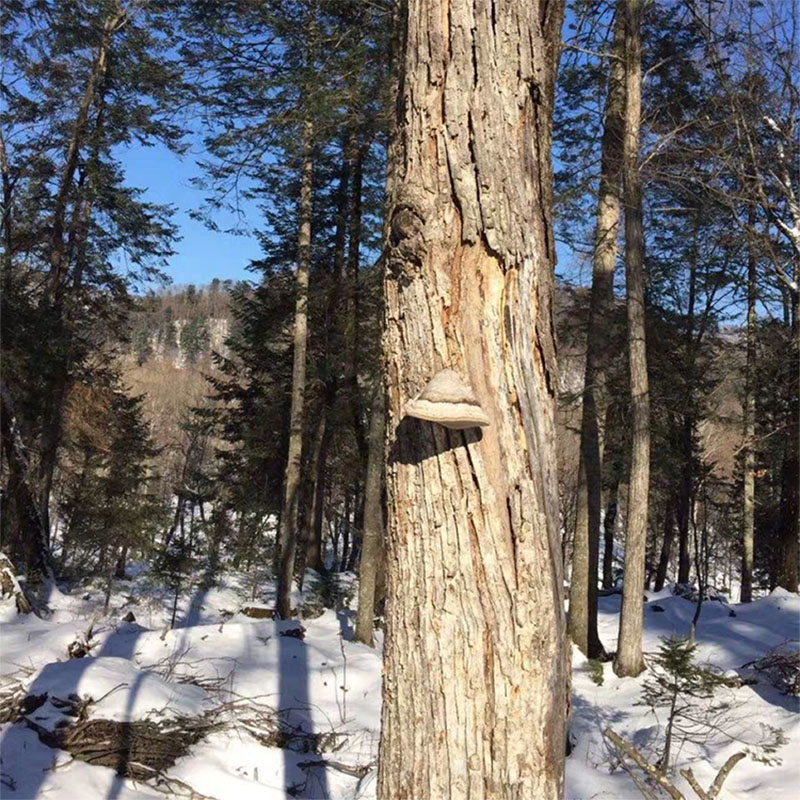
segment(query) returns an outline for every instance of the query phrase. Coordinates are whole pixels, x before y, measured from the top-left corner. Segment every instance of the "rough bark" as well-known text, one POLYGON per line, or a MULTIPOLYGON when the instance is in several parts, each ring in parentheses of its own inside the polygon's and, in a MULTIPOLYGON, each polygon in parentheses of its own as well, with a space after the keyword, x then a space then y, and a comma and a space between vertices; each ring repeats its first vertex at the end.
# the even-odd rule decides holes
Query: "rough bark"
MULTIPOLYGON (((751 239, 748 243, 748 289, 746 337, 745 392, 743 403, 743 486, 741 591, 740 602, 747 603, 752 602, 752 589, 754 546, 755 478, 755 454, 753 448, 755 437, 755 409, 756 343, 757 259, 754 243, 751 239)), ((754 212, 750 211, 750 219, 753 223, 754 212)))
POLYGON ((625 16, 626 112, 624 158, 625 256, 631 409, 632 414, 631 459, 624 564, 624 584, 617 653, 614 665, 615 674, 622 676, 637 676, 645 667, 642 653, 643 595, 649 494, 650 447, 649 392, 645 336, 644 255, 641 184, 638 155, 641 112, 641 0, 622 0, 621 9, 625 16))
POLYGON ((354 639, 373 647, 373 627, 377 576, 382 558, 384 525, 382 495, 382 482, 384 455, 385 417, 384 387, 382 380, 375 389, 372 403, 369 434, 369 452, 365 485, 364 516, 364 528, 358 576, 359 596, 354 639))
POLYGON ((573 557, 574 562, 570 593, 570 635, 580 650, 591 658, 602 658, 605 654, 597 629, 597 588, 603 476, 603 448, 608 398, 606 389, 607 347, 613 301, 613 289, 620 216, 621 170, 624 121, 624 66, 621 58, 624 42, 624 25, 620 14, 616 22, 609 71, 601 154, 601 171, 596 222, 592 285, 587 335, 580 450, 580 476, 573 557))
POLYGON ((560 29, 560 4, 522 1, 477 6, 468 0, 414 0, 409 4, 399 126, 400 170, 392 192, 385 287, 388 406, 387 630, 378 795, 382 800, 442 798, 557 798, 562 796, 567 680, 555 451, 555 354, 552 311, 554 253, 550 212, 550 133, 554 43, 560 29), (403 405, 444 367, 456 370, 470 385, 492 423, 486 429, 455 431, 403 416, 403 405))
POLYGON ((278 578, 276 611, 283 619, 291 616, 291 591, 298 534, 298 512, 301 481, 303 421, 306 381, 306 364, 308 309, 308 293, 311 239, 312 183, 313 175, 312 146, 313 127, 309 120, 303 125, 303 146, 301 184, 299 207, 298 258, 296 276, 296 292, 294 330, 292 384, 287 460, 284 478, 284 493, 278 537, 278 578))

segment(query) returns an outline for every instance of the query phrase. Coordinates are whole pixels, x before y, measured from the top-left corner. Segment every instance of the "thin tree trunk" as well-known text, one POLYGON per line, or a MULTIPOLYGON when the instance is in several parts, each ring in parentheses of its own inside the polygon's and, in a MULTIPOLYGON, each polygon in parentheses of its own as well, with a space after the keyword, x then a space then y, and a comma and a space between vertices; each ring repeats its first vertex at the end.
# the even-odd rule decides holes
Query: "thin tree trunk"
POLYGON ((573 557, 575 565, 571 582, 569 626, 572 638, 582 652, 591 658, 605 657, 605 650, 599 638, 597 627, 597 588, 603 476, 603 448, 608 400, 606 387, 607 347, 613 303, 614 272, 618 247, 625 92, 624 66, 620 58, 624 47, 624 25, 621 14, 616 21, 610 63, 601 154, 601 172, 597 211, 591 297, 587 336, 580 451, 580 476, 573 557))
POLYGON ((312 508, 307 521, 305 566, 322 574, 325 570, 322 558, 322 534, 324 510, 325 478, 325 473, 331 430, 327 420, 328 408, 326 403, 323 408, 319 418, 310 465, 314 476, 312 491, 312 508))
MULTIPOLYGON (((744 441, 743 460, 742 553, 741 582, 741 591, 740 602, 747 603, 752 601, 754 542, 755 482, 755 456, 753 448, 755 437, 755 409, 756 340, 757 262, 754 242, 749 238, 748 243, 748 287, 746 339, 745 394, 743 401, 743 437, 744 441)), ((755 212, 751 209, 748 222, 751 226, 755 223, 755 212)))
POLYGON ((663 537, 662 544, 654 585, 654 589, 657 593, 664 588, 668 571, 675 531, 675 521, 672 514, 668 495, 665 506, 663 524, 663 537))
POLYGON ((638 157, 641 110, 641 0, 622 0, 621 5, 626 21, 626 113, 624 175, 625 226, 625 253, 632 429, 631 460, 624 565, 624 586, 619 628, 618 648, 613 670, 620 676, 637 676, 645 667, 642 652, 643 596, 649 495, 650 445, 649 393, 645 338, 644 249, 641 182, 638 157))
POLYGON ((345 494, 345 501, 344 512, 342 520, 341 534, 342 548, 340 561, 334 560, 333 565, 335 571, 341 572, 345 570, 349 551, 351 528, 351 515, 352 511, 351 498, 352 496, 350 487, 348 487, 345 494))
POLYGON ((398 135, 403 147, 398 179, 391 189, 385 288, 386 303, 384 349, 388 372, 387 561, 388 605, 378 797, 382 800, 559 798, 563 795, 567 677, 555 453, 555 354, 552 309, 554 251, 551 218, 550 135, 555 42, 561 26, 561 5, 518 0, 485 8, 463 0, 412 0, 409 6, 398 135), (486 429, 453 430, 404 416, 404 404, 444 367, 455 370, 469 384, 491 423, 486 429))
POLYGON ((345 390, 350 409, 354 435, 364 470, 368 459, 368 443, 364 428, 361 392, 358 383, 359 355, 359 296, 360 292, 359 279, 360 249, 362 217, 363 168, 368 148, 366 143, 360 143, 355 152, 352 173, 352 182, 348 218, 348 246, 346 290, 346 344, 347 354, 345 372, 345 390))
POLYGON ((611 589, 613 585, 614 536, 616 524, 619 480, 615 479, 610 488, 606 511, 604 519, 604 546, 603 569, 603 589, 611 589))
POLYGON ((694 410, 695 402, 695 308, 697 289, 697 262, 699 251, 700 213, 699 208, 695 213, 695 219, 691 255, 689 261, 689 287, 687 304, 686 327, 684 337, 684 372, 682 379, 684 383, 683 414, 681 437, 683 461, 681 475, 678 508, 679 557, 677 583, 682 584, 689 584, 691 562, 689 550, 690 538, 690 527, 693 511, 692 498, 695 490, 694 483, 694 441, 696 418, 694 410))
POLYGON ((48 544, 48 534, 34 493, 29 482, 30 468, 27 458, 28 451, 23 442, 18 419, 11 396, 7 387, 0 384, 0 439, 2 443, 9 475, 8 486, 14 497, 15 512, 20 531, 26 559, 26 569, 32 583, 42 580, 54 581, 51 556, 48 544))
POLYGON ((796 593, 798 589, 798 561, 800 557, 800 503, 798 497, 800 490, 800 393, 800 321, 798 317, 798 292, 793 292, 791 305, 790 380, 787 401, 787 432, 782 469, 781 492, 780 539, 780 557, 777 584, 783 588, 796 593))
POLYGON ((129 548, 127 544, 124 544, 120 549, 118 557, 116 561, 114 575, 118 579, 125 579, 125 572, 129 548))
POLYGON ((350 176, 352 165, 353 134, 349 126, 342 147, 342 162, 337 193, 337 205, 335 221, 334 258, 330 275, 331 285, 327 297, 324 327, 325 356, 323 364, 323 371, 325 382, 325 393, 322 412, 319 419, 311 462, 314 481, 312 492, 312 512, 307 526, 305 562, 308 567, 321 573, 326 571, 322 556, 322 542, 325 487, 325 471, 328 451, 332 433, 328 418, 336 400, 339 363, 331 363, 335 357, 328 346, 334 324, 333 320, 340 311, 339 306, 343 284, 346 283, 346 247, 350 176))
POLYGON ((302 165, 299 211, 298 262, 296 277, 296 302, 295 309, 293 363, 288 452, 284 480, 284 496, 278 538, 278 580, 276 609, 279 616, 285 619, 291 617, 291 592, 298 535, 299 493, 301 482, 303 421, 306 381, 306 361, 308 314, 308 293, 311 239, 312 186, 313 174, 312 147, 313 128, 311 121, 306 121, 303 126, 302 165))
POLYGON ((77 294, 82 285, 92 208, 98 189, 99 155, 105 127, 105 98, 109 83, 108 52, 111 42, 111 35, 126 15, 118 6, 117 14, 106 22, 97 57, 73 131, 67 156, 67 162, 57 198, 51 234, 49 290, 42 296, 42 303, 52 301, 48 314, 52 327, 48 335, 61 342, 64 354, 47 377, 48 381, 42 412, 40 454, 38 475, 40 512, 49 543, 50 527, 50 501, 64 422, 64 411, 72 382, 73 334, 68 322, 69 315, 74 312, 69 306, 66 295, 69 282, 69 264, 75 262, 71 284, 72 294, 77 294), (97 105, 96 119, 90 136, 89 179, 84 191, 85 174, 79 177, 70 224, 65 226, 67 202, 78 161, 78 156, 85 137, 89 111, 93 102, 97 105))
POLYGON ((374 647, 373 628, 377 575, 382 558, 384 525, 382 495, 382 478, 384 458, 385 421, 384 400, 384 387, 381 379, 375 389, 371 411, 369 435, 369 453, 365 486, 364 519, 363 541, 358 576, 359 596, 354 639, 374 647))
POLYGON ((120 28, 126 18, 126 12, 118 2, 116 12, 107 19, 103 27, 98 48, 71 133, 66 155, 64 169, 59 182, 59 187, 55 200, 52 226, 50 230, 51 239, 49 256, 50 268, 47 291, 43 297, 44 301, 58 303, 64 287, 66 266, 64 257, 65 253, 64 235, 68 201, 79 160, 80 150, 84 142, 90 111, 98 86, 104 78, 108 65, 108 54, 114 32, 120 28))

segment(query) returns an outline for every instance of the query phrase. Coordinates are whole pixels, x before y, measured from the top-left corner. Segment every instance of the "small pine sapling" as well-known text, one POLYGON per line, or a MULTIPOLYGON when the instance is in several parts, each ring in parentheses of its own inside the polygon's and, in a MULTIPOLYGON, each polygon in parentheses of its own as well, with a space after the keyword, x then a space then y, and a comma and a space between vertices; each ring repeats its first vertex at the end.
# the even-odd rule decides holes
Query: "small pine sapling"
POLYGON ((695 660, 695 646, 677 636, 664 637, 657 653, 649 659, 650 673, 645 680, 641 697, 637 705, 649 706, 657 715, 659 709, 668 709, 665 731, 664 749, 656 765, 664 772, 668 772, 673 743, 676 737, 681 741, 701 737, 714 722, 703 712, 717 710, 724 713, 725 708, 712 706, 706 702, 697 702, 711 700, 717 688, 725 683, 723 676, 697 664, 695 660))
POLYGON ((670 764, 675 746, 690 743, 705 746, 714 741, 738 742, 746 746, 746 751, 734 754, 726 761, 708 790, 701 789, 690 768, 679 771, 701 800, 713 800, 718 794, 729 773, 738 762, 747 756, 766 764, 781 763, 774 755, 787 739, 781 729, 761 725, 762 734, 757 742, 744 732, 744 728, 733 713, 733 703, 717 698, 718 690, 731 684, 722 674, 696 663, 696 646, 688 640, 675 636, 663 637, 658 652, 648 659, 649 672, 637 705, 649 706, 656 715, 662 708, 667 710, 663 749, 655 763, 650 763, 641 752, 611 729, 607 729, 605 734, 617 752, 621 766, 629 773, 644 797, 653 798, 664 794, 676 800, 683 800, 683 794, 671 782, 669 776, 670 764), (644 780, 625 759, 630 759, 644 774, 644 780))

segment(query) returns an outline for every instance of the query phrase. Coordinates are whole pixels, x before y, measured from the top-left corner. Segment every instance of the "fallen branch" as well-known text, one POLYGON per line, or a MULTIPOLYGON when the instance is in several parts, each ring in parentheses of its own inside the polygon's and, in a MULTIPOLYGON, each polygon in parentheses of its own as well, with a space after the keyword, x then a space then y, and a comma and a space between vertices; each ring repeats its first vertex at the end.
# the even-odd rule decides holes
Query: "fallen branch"
POLYGON ((745 753, 739 752, 729 757, 729 758, 718 773, 715 779, 711 785, 707 794, 708 800, 715 800, 729 774, 739 761, 745 758, 745 753))
MULTIPOLYGON (((625 763, 622 754, 629 756, 658 786, 674 800, 685 800, 684 796, 667 778, 664 772, 655 766, 649 763, 637 749, 611 729, 607 728, 604 735, 610 740, 620 754, 620 762, 633 779, 637 787, 645 798, 652 798, 652 793, 639 782, 625 763)), ((745 753, 739 752, 729 757, 718 773, 707 791, 702 789, 690 768, 681 770, 680 774, 684 777, 700 800, 715 800, 732 769, 745 757, 745 753)))
POLYGON ((685 800, 681 792, 671 784, 664 773, 659 769, 647 761, 635 747, 630 744, 611 729, 607 728, 604 735, 610 740, 618 750, 627 755, 646 773, 674 800, 685 800))
POLYGON ((339 761, 324 759, 318 759, 310 761, 299 762, 298 767, 305 770, 320 767, 330 768, 355 777, 362 778, 368 773, 373 765, 349 765, 339 761))

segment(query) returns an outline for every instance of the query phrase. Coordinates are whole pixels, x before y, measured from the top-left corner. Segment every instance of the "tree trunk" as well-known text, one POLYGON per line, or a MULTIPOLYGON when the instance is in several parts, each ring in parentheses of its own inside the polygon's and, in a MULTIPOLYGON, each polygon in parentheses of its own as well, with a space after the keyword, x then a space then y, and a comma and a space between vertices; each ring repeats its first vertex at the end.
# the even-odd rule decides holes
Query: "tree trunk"
POLYGON ((127 561, 129 548, 127 544, 124 544, 120 549, 115 566, 114 577, 121 580, 125 578, 125 572, 127 561))
POLYGON ((654 589, 657 593, 662 590, 665 584, 671 555, 672 544, 674 539, 675 529, 674 521, 668 497, 665 507, 663 525, 663 538, 659 561, 656 572, 654 585, 654 589))
POLYGON ((607 346, 613 302, 613 288, 620 215, 621 168, 624 125, 624 65, 620 59, 624 45, 624 27, 621 14, 616 21, 610 62, 601 153, 601 171, 596 223, 592 286, 587 336, 580 451, 580 476, 573 560, 578 569, 573 568, 570 595, 570 634, 580 650, 590 658, 604 658, 605 652, 597 631, 597 587, 603 475, 603 447, 608 399, 606 390, 607 346))
POLYGON ((603 570, 603 589, 611 589, 613 585, 614 536, 616 523, 619 481, 615 479, 610 488, 606 511, 604 519, 604 547, 603 570))
POLYGON ((555 49, 561 21, 561 4, 519 0, 487 7, 460 0, 413 0, 409 5, 398 136, 402 147, 397 183, 390 182, 390 231, 387 250, 385 354, 388 372, 387 562, 388 604, 378 796, 381 800, 481 798, 554 800, 562 795, 568 679, 563 608, 554 422, 557 385, 552 308, 554 249, 551 216, 550 136, 555 49), (404 405, 442 368, 454 369, 470 386, 491 422, 485 429, 453 430, 404 416, 404 405))
POLYGON ((797 451, 800 447, 800 321, 798 317, 798 292, 792 294, 790 355, 793 365, 790 369, 790 380, 787 407, 787 432, 782 469, 781 493, 780 540, 780 558, 777 584, 791 592, 798 592, 798 565, 800 545, 798 538, 800 534, 800 503, 798 499, 800 488, 800 455, 797 451))
POLYGON ((311 462, 314 477, 312 491, 312 508, 307 521, 305 566, 320 573, 326 572, 322 557, 322 535, 324 511, 325 479, 325 471, 328 451, 331 434, 331 428, 327 420, 328 408, 326 403, 319 418, 311 462))
POLYGON ((18 420, 10 393, 6 386, 0 385, 0 439, 2 443, 8 471, 8 490, 14 499, 14 509, 24 553, 29 582, 34 583, 45 580, 54 581, 51 556, 48 544, 48 534, 38 506, 35 494, 31 487, 29 478, 31 470, 27 457, 28 450, 23 442, 18 420))
POLYGON ((343 572, 346 567, 349 550, 351 529, 352 511, 351 498, 353 497, 350 486, 345 491, 345 499, 344 512, 342 520, 341 535, 342 546, 341 557, 339 561, 334 558, 333 565, 334 571, 343 572))
MULTIPOLYGON (((754 241, 748 239, 748 290, 746 336, 745 394, 743 401, 743 436, 744 442, 743 465, 742 548, 741 586, 740 602, 747 603, 752 602, 752 589, 754 546, 755 476, 755 455, 753 447, 755 440, 755 409, 756 343, 757 259, 754 241)), ((754 210, 749 212, 749 224, 754 224, 754 210)))
POLYGON ((681 434, 682 454, 683 458, 678 505, 679 558, 677 582, 681 584, 689 584, 691 562, 689 550, 690 539, 689 534, 693 511, 693 499, 695 487, 694 442, 696 420, 695 409, 695 306, 697 290, 697 262, 699 251, 700 209, 695 211, 695 221, 691 255, 689 261, 689 288, 687 304, 686 327, 684 337, 684 372, 682 379, 684 384, 683 415, 681 434))
POLYGON ((382 502, 382 479, 384 455, 385 422, 384 399, 384 387, 381 379, 375 389, 371 412, 369 435, 369 453, 364 493, 364 528, 361 555, 358 576, 358 605, 354 639, 374 647, 373 628, 377 575, 382 557, 384 524, 382 502))
POLYGON ((645 667, 642 652, 643 596, 649 493, 649 455, 650 443, 649 392, 645 341, 644 250, 641 183, 638 157, 641 109, 641 0, 620 0, 626 23, 625 63, 626 67, 626 113, 624 161, 625 253, 632 429, 631 460, 624 563, 624 584, 617 653, 613 668, 618 676, 637 676, 645 667))
POLYGON ((348 215, 348 249, 346 287, 346 326, 345 337, 347 353, 345 369, 345 391, 350 409, 354 435, 363 469, 365 469, 368 458, 368 444, 364 429, 362 404, 360 388, 358 384, 359 352, 359 274, 362 213, 363 167, 368 148, 366 143, 361 143, 355 152, 352 173, 352 185, 348 215))
POLYGON ((284 619, 291 617, 291 593, 298 534, 299 491, 301 483, 303 421, 306 380, 306 368, 308 297, 311 237, 312 185, 313 174, 312 147, 313 126, 309 120, 303 126, 303 151, 299 210, 298 263, 296 274, 296 293, 292 385, 288 452, 284 480, 283 504, 278 536, 278 579, 276 611, 284 619))

